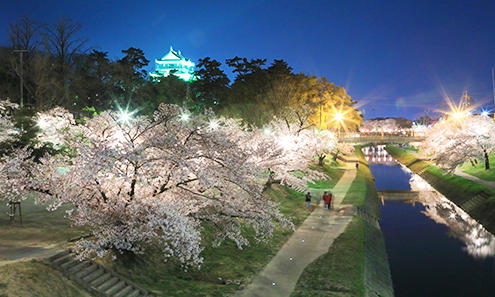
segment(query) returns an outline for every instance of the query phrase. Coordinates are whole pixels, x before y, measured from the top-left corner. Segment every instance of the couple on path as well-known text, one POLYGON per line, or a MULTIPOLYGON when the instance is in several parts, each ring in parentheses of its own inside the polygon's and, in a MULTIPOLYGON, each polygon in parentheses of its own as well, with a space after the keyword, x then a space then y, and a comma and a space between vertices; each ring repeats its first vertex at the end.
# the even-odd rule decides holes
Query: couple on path
MULTIPOLYGON (((332 193, 330 192, 325 191, 322 197, 322 199, 324 202, 324 209, 328 209, 327 210, 331 209, 332 193)), ((309 210, 311 207, 311 195, 308 191, 305 197, 306 204, 306 208, 309 210)))

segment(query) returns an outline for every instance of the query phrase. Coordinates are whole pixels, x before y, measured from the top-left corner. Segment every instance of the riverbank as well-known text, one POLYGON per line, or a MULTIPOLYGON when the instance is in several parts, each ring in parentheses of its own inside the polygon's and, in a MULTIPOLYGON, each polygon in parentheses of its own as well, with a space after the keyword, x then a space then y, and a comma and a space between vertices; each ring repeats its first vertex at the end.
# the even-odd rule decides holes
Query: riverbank
POLYGON ((391 145, 386 145, 386 151, 399 162, 407 167, 412 171, 420 176, 439 192, 475 219, 487 229, 490 233, 495 234, 495 192, 489 188, 475 182, 442 170, 430 162, 419 159, 406 151, 391 145))
POLYGON ((358 208, 358 212, 342 235, 335 240, 329 251, 307 266, 297 283, 292 297, 317 296, 393 296, 393 288, 384 239, 378 223, 379 213, 379 202, 372 174, 361 151, 361 146, 356 146, 355 158, 360 164, 356 173, 356 177, 350 187, 343 201, 343 205, 351 205, 358 208))

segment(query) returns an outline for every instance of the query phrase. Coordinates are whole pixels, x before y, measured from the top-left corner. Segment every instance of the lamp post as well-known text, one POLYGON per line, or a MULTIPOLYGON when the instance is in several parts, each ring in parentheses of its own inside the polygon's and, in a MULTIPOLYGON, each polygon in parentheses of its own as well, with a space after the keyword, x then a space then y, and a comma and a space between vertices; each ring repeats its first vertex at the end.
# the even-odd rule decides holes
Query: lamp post
POLYGON ((27 53, 29 51, 27 50, 15 50, 12 52, 19 53, 20 55, 20 66, 21 64, 20 71, 20 106, 22 109, 23 105, 23 53, 27 53))

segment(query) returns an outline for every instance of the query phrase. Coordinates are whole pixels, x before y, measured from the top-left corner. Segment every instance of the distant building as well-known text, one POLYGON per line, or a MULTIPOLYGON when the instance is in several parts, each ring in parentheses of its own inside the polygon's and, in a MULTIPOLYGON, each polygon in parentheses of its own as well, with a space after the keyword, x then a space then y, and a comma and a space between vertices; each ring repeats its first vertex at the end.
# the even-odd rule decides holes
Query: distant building
POLYGON ((180 51, 174 51, 171 45, 169 52, 164 56, 160 59, 155 59, 156 66, 155 71, 149 74, 153 80, 159 81, 161 77, 166 77, 172 74, 186 81, 194 80, 194 73, 195 63, 188 59, 182 56, 180 51))

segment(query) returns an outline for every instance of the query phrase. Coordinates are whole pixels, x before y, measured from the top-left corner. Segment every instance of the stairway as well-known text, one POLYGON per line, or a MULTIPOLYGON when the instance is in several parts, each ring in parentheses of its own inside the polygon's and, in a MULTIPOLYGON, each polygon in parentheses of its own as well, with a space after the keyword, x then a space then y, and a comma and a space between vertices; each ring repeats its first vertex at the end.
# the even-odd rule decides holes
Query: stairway
POLYGON ((107 297, 137 297, 152 296, 147 291, 121 276, 92 261, 88 260, 81 261, 76 258, 74 253, 69 249, 55 255, 49 258, 50 264, 55 268, 63 272, 68 278, 73 280, 80 284, 91 293, 96 296, 107 297))

